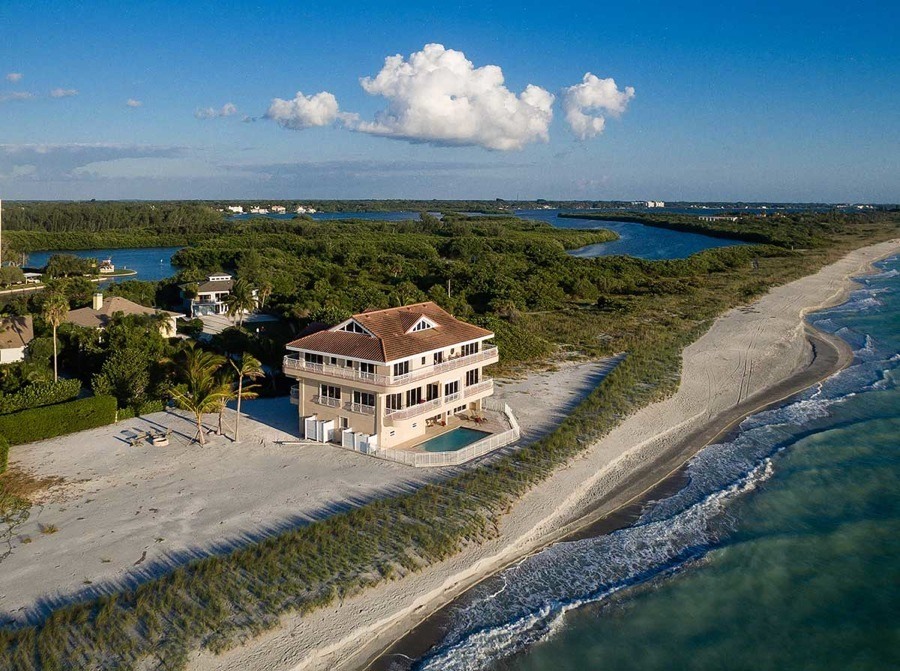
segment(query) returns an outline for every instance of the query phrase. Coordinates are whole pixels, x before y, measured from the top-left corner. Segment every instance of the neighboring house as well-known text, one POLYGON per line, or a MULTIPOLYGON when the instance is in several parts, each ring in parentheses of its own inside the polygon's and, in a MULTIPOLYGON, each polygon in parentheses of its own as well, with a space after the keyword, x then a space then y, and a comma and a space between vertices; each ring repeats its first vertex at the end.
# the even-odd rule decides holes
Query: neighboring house
POLYGON ((493 394, 493 380, 483 376, 483 367, 498 362, 498 348, 485 342, 494 337, 492 332, 457 319, 431 301, 407 306, 358 314, 335 326, 300 338, 286 345, 291 354, 284 358, 283 373, 298 380, 292 399, 299 405, 301 435, 306 438, 362 447, 365 451, 414 444, 426 436, 426 427, 445 424, 454 414, 480 412, 482 399, 493 394))
POLYGON ((101 329, 106 328, 114 314, 121 313, 128 315, 142 315, 151 316, 159 314, 167 317, 160 325, 160 333, 165 337, 172 337, 176 335, 176 320, 184 315, 173 312, 147 307, 117 296, 104 299, 103 294, 98 292, 93 295, 92 306, 69 311, 65 321, 83 327, 101 329))
MULTIPOLYGON (((222 273, 208 276, 207 280, 198 284, 196 288, 196 295, 190 296, 186 290, 186 285, 182 287, 182 297, 185 302, 185 306, 191 318, 196 318, 204 316, 226 314, 228 309, 226 301, 235 283, 231 275, 222 273)), ((252 295, 257 296, 255 288, 252 295)))
POLYGON ((275 205, 270 208, 271 212, 277 214, 285 214, 286 212, 286 207, 282 206, 275 205))
POLYGON ((33 321, 31 316, 19 316, 15 317, 8 317, 0 319, 0 363, 5 364, 24 360, 25 348, 34 339, 33 321))
POLYGON ((108 258, 100 262, 98 266, 98 270, 100 274, 110 274, 115 273, 115 266, 112 261, 112 260, 108 258))

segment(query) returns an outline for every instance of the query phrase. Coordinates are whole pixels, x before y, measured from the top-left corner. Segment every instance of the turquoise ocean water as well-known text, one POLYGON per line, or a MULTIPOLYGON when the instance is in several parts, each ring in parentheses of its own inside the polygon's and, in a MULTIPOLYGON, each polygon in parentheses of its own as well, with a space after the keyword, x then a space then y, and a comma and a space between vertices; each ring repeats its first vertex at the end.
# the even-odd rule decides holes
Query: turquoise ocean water
POLYGON ((810 322, 849 341, 856 353, 853 365, 781 406, 747 418, 727 440, 702 450, 689 464, 683 489, 647 506, 636 524, 610 535, 557 544, 525 560, 470 592, 453 611, 443 639, 427 656, 414 662, 397 660, 396 668, 540 671, 596 669, 835 669, 880 670, 900 667, 900 305, 900 258, 879 263, 879 273, 865 278, 846 304, 811 316, 810 322))

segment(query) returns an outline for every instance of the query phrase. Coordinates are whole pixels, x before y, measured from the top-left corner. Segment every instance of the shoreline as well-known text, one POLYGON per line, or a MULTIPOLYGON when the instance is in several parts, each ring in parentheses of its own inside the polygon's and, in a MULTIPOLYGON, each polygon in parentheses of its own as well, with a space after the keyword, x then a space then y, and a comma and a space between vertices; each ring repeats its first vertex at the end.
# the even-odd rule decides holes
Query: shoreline
POLYGON ((646 504, 676 493, 684 483, 684 472, 691 458, 705 448, 736 433, 741 422, 748 417, 784 404, 807 389, 842 370, 852 363, 853 353, 845 341, 829 336, 811 327, 807 335, 814 352, 808 367, 785 381, 782 390, 777 385, 746 408, 736 406, 734 416, 718 416, 701 430, 684 438, 664 462, 649 465, 654 473, 665 472, 662 476, 634 473, 632 486, 623 488, 623 492, 611 492, 607 498, 599 500, 576 515, 576 519, 560 530, 558 537, 550 538, 542 545, 485 575, 421 621, 400 638, 394 641, 359 667, 363 671, 388 671, 395 655, 417 659, 426 654, 440 639, 439 631, 455 604, 475 587, 525 558, 556 544, 606 535, 628 527, 636 521, 646 504), (610 511, 605 505, 629 496, 610 511))
POLYGON ((839 370, 852 360, 850 347, 838 338, 815 333, 805 324, 804 315, 843 302, 855 285, 852 279, 871 269, 871 263, 897 253, 900 241, 894 240, 855 250, 813 274, 775 288, 749 306, 736 307, 717 318, 709 331, 682 352, 682 382, 676 395, 630 414, 612 432, 518 500, 502 521, 497 538, 398 581, 380 584, 330 607, 304 616, 284 616, 281 626, 217 657, 205 650, 195 654, 190 669, 379 669, 373 664, 416 635, 416 631, 469 588, 524 557, 576 533, 598 535, 626 524, 629 506, 638 506, 642 497, 659 493, 655 488, 675 477, 690 457, 751 414, 781 402, 839 370))

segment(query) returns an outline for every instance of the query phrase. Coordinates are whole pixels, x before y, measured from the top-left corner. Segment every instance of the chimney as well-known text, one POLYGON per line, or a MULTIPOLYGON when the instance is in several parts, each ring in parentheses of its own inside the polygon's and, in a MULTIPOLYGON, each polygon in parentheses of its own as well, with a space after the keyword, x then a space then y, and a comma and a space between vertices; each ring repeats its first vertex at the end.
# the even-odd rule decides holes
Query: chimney
POLYGON ((103 296, 102 292, 97 292, 93 294, 93 302, 92 304, 93 310, 98 311, 103 308, 103 296))

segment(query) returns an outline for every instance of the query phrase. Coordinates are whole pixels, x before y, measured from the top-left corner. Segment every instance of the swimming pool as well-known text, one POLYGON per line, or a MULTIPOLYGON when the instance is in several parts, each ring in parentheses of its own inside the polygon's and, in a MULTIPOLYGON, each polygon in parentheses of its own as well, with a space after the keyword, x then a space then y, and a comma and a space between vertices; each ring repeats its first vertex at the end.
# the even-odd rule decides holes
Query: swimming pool
POLYGON ((458 427, 428 440, 416 446, 427 452, 448 452, 457 451, 492 434, 488 432, 472 429, 465 427, 458 427))

